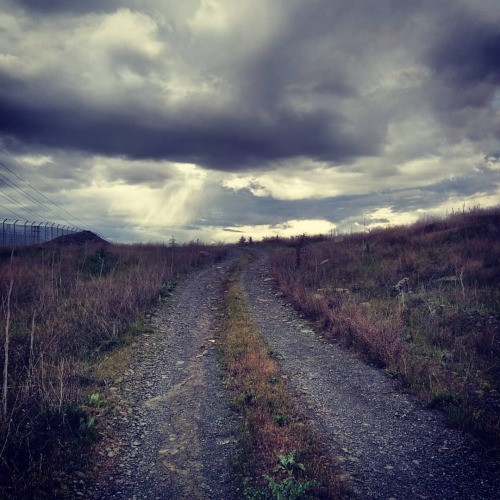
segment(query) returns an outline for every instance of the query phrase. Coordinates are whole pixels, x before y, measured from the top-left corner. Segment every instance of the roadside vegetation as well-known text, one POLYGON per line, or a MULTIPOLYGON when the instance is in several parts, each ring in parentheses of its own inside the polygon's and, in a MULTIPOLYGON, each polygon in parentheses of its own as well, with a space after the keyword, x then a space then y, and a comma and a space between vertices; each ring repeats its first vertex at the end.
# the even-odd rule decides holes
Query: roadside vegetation
POLYGON ((235 407, 243 418, 239 438, 240 453, 237 466, 238 472, 243 481, 243 497, 250 499, 340 498, 342 487, 340 477, 332 456, 321 442, 304 414, 299 410, 287 388, 285 378, 280 371, 272 352, 268 349, 248 309, 240 287, 239 274, 249 256, 241 260, 239 265, 225 285, 225 317, 221 335, 221 356, 227 386, 231 392, 235 407))
POLYGON ((277 238, 266 241, 278 249, 271 259, 273 273, 281 289, 305 315, 315 321, 324 338, 351 348, 368 362, 384 368, 406 388, 432 406, 444 409, 451 425, 475 434, 494 454, 500 452, 500 208, 482 209, 477 208, 455 213, 443 219, 423 220, 410 226, 395 227, 348 235, 309 238, 305 236, 284 240, 277 238))
POLYGON ((106 411, 105 388, 110 378, 126 364, 129 355, 127 349, 117 349, 133 342, 135 336, 147 328, 141 318, 154 305, 168 297, 179 278, 186 273, 220 259, 225 253, 225 248, 198 244, 176 245, 121 245, 82 243, 78 245, 47 244, 13 249, 0 249, 0 325, 0 368, 2 377, 0 419, 0 498, 32 498, 35 491, 37 498, 63 498, 70 495, 69 485, 83 465, 90 447, 99 436, 99 417, 106 411))

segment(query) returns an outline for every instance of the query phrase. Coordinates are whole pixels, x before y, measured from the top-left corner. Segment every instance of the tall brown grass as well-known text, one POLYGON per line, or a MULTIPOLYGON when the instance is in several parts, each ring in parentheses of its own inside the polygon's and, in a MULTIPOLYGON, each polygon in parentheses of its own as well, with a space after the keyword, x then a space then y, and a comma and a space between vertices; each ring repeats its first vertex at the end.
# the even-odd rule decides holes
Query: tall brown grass
POLYGON ((120 344, 124 333, 141 314, 169 292, 172 283, 185 273, 221 258, 226 251, 221 247, 208 247, 196 244, 169 247, 162 245, 106 245, 60 246, 46 244, 12 250, 2 249, 0 254, 1 332, 2 413, 0 417, 0 497, 31 498, 35 490, 40 498, 65 496, 66 472, 77 465, 83 448, 95 437, 95 422, 84 410, 82 384, 86 380, 85 365, 99 354, 120 344))
MULTIPOLYGON (((298 267, 296 249, 278 251, 271 259, 273 272, 281 288, 306 315, 314 320, 327 338, 351 347, 368 361, 386 369, 404 385, 432 405, 444 408, 452 423, 481 437, 488 448, 500 451, 500 208, 467 210, 441 219, 421 221, 410 226, 394 227, 356 234, 336 236, 302 244, 301 259, 298 267), (408 278, 409 288, 395 286, 404 278, 408 278)), ((287 241, 287 247, 296 244, 296 239, 287 241)))

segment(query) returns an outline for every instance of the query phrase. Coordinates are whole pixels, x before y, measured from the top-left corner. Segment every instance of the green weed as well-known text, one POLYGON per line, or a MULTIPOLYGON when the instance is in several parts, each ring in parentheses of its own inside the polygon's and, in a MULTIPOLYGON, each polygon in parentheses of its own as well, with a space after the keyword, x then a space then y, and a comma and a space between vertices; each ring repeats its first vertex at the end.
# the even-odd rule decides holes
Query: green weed
POLYGON ((161 301, 163 301, 172 295, 172 293, 174 290, 176 286, 176 282, 171 280, 169 280, 161 287, 159 296, 161 301))
POLYGON ((273 416, 273 421, 281 427, 287 425, 289 422, 289 417, 286 415, 282 413, 278 413, 274 415, 273 416))
POLYGON ((244 493, 244 497, 249 500, 265 500, 269 499, 276 500, 295 500, 308 498, 307 494, 312 488, 320 486, 320 482, 316 480, 306 480, 301 478, 307 472, 304 464, 296 461, 296 451, 292 451, 291 453, 278 455, 278 463, 272 472, 278 474, 278 478, 265 474, 263 476, 267 484, 267 488, 259 488, 252 486, 249 481, 245 484, 244 493))

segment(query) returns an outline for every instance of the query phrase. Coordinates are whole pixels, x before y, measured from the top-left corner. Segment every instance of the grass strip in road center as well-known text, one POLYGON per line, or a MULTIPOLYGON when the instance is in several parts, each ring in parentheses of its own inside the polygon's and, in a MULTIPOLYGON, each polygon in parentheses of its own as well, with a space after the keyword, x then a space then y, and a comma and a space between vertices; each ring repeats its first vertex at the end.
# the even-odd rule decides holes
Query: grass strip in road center
POLYGON ((225 283, 225 315, 221 341, 222 361, 227 386, 231 392, 234 404, 243 418, 239 440, 238 472, 243 479, 243 496, 250 499, 273 498, 340 498, 345 491, 345 483, 338 471, 335 461, 307 418, 299 409, 286 385, 286 380, 256 325, 248 308, 240 286, 239 276, 249 257, 242 258, 235 270, 225 283))

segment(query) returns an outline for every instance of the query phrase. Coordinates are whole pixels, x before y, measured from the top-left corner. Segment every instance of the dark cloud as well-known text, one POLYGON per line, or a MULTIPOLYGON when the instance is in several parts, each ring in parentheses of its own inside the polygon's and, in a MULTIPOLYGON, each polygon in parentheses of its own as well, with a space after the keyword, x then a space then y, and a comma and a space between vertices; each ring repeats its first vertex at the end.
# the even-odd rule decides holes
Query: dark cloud
MULTIPOLYGON (((496 22, 482 21, 469 16, 465 18, 459 18, 455 24, 441 33, 438 39, 428 50, 426 59, 434 72, 448 84, 460 88, 485 84, 493 86, 500 84, 500 29, 496 22)), ((470 103, 472 105, 484 104, 479 101, 470 103)))
POLYGON ((125 3, 119 0, 34 0, 11 0, 11 3, 17 4, 25 9, 39 13, 51 14, 58 13, 72 13, 79 14, 91 12, 109 12, 114 10, 125 3))
MULTIPOLYGON (((336 163, 349 163, 358 157, 379 155, 384 146, 393 108, 390 94, 377 101, 363 97, 360 88, 373 66, 390 57, 396 43, 409 44, 419 39, 417 19, 426 15, 426 23, 436 23, 433 29, 440 34, 424 51, 424 61, 442 84, 428 86, 442 120, 470 126, 470 116, 452 116, 453 111, 467 107, 485 107, 491 99, 500 80, 500 36, 496 24, 474 19, 471 13, 455 6, 447 23, 445 13, 450 3, 398 2, 383 0, 368 8, 364 2, 330 1, 288 5, 287 22, 264 48, 243 61, 232 60, 230 53, 224 67, 216 69, 226 80, 231 74, 239 105, 230 103, 218 108, 196 101, 161 108, 145 104, 144 94, 150 94, 152 101, 161 101, 163 89, 147 80, 159 68, 147 57, 128 47, 116 47, 108 53, 109 66, 115 73, 126 67, 145 81, 143 88, 135 92, 118 88, 112 99, 96 102, 59 81, 56 73, 30 79, 18 79, 4 72, 0 76, 0 131, 5 135, 38 144, 84 151, 97 154, 196 162, 205 167, 224 170, 261 167, 282 159, 305 157, 336 163)), ((50 13, 56 11, 78 14, 83 10, 115 9, 124 2, 77 2, 58 0, 43 2, 24 0, 17 2, 28 8, 50 13)), ((204 50, 207 61, 214 47, 209 44, 204 50)), ((214 70, 205 61, 207 76, 214 70)))
POLYGON ((429 83, 427 92, 436 114, 456 140, 463 136, 475 141, 480 141, 492 135, 500 139, 500 122, 497 112, 491 106, 500 86, 500 31, 498 27, 500 20, 500 11, 496 8, 496 14, 488 17, 482 16, 472 8, 460 9, 455 8, 450 9, 449 18, 443 17, 434 37, 430 41, 424 55, 424 61, 432 72, 432 79, 429 83))
MULTIPOLYGON (((21 156, 47 155, 52 160, 37 167, 44 191, 98 189, 93 174, 109 188, 113 183, 147 189, 187 183, 192 172, 208 185, 193 193, 204 207, 203 220, 185 224, 185 233, 217 227, 239 232, 239 226, 264 225, 279 227, 287 221, 324 219, 337 224, 362 224, 367 214, 375 214, 369 223, 383 223, 389 218, 377 209, 391 207, 392 213, 405 214, 446 204, 446 199, 471 198, 480 193, 492 196, 498 188, 498 170, 484 167, 470 173, 478 158, 498 151, 500 135, 499 97, 500 75, 500 14, 497 0, 379 0, 373 3, 362 0, 278 0, 271 2, 224 2, 211 8, 197 0, 167 0, 119 1, 9 0, 0 27, 0 145, 21 156), (225 172, 256 171, 253 192, 269 192, 279 198, 300 197, 300 181, 310 196, 342 192, 354 194, 322 199, 279 200, 254 196, 248 188, 237 192, 220 187, 222 175, 213 169, 225 172), (168 162, 191 163, 213 171, 204 174, 185 166, 185 174, 168 162), (290 194, 279 183, 285 170, 290 176, 290 194), (430 176, 436 170, 434 181, 419 173, 420 168, 430 176), (349 185, 348 179, 359 179, 359 186, 349 185), (331 185, 322 185, 321 171, 331 185)), ((122 233, 141 235, 144 228, 119 223, 122 233)), ((112 203, 102 200, 99 209, 103 214, 112 203)), ((29 178, 30 164, 18 170, 29 178)))
MULTIPOLYGON (((347 1, 286 4, 282 6, 288 17, 286 26, 278 30, 267 46, 242 61, 232 59, 229 53, 222 67, 209 67, 215 47, 227 51, 229 47, 201 46, 203 39, 194 47, 205 51, 205 79, 215 71, 231 83, 239 104, 231 102, 217 108, 208 103, 193 102, 167 106, 163 110, 144 104, 144 93, 150 94, 152 101, 163 101, 163 91, 157 84, 148 83, 135 93, 117 88, 116 95, 107 102, 94 102, 85 94, 76 95, 70 86, 60 82, 56 73, 15 83, 11 75, 0 74, 0 111, 3 116, 0 130, 4 135, 43 145, 81 150, 87 153, 193 162, 209 168, 227 170, 262 167, 283 159, 305 157, 336 163, 349 163, 358 157, 378 155, 385 142, 389 117, 385 103, 362 102, 359 88, 365 70, 369 69, 378 51, 392 45, 391 38, 404 30, 408 13, 415 5, 380 1, 376 8, 366 8, 365 3, 347 1)), ((125 66, 145 80, 158 68, 146 57, 125 47, 117 47, 108 53, 109 64, 115 73, 125 66)), ((74 15, 79 13, 73 2, 33 2, 26 0, 22 4, 45 12, 71 10, 74 15)), ((91 10, 102 2, 76 2, 91 10)), ((186 54, 186 61, 192 60, 192 55, 186 54)))
POLYGON ((132 158, 166 159, 185 162, 194 162, 206 167, 223 170, 235 170, 251 167, 260 167, 275 160, 303 156, 335 162, 347 161, 356 156, 375 154, 380 140, 380 127, 361 141, 348 127, 348 120, 334 113, 284 110, 264 119, 250 116, 227 115, 199 116, 196 109, 176 110, 166 114, 142 108, 137 104, 131 103, 112 107, 89 105, 69 97, 58 100, 49 95, 47 100, 40 99, 43 91, 20 83, 15 92, 9 92, 13 85, 12 78, 0 76, 0 132, 7 136, 41 145, 81 150, 94 154, 123 155, 132 158))

